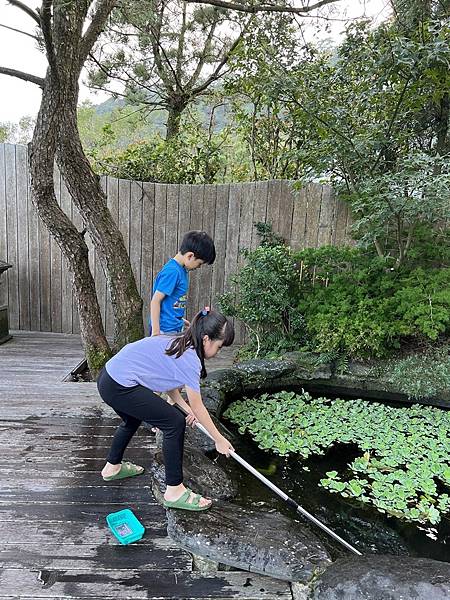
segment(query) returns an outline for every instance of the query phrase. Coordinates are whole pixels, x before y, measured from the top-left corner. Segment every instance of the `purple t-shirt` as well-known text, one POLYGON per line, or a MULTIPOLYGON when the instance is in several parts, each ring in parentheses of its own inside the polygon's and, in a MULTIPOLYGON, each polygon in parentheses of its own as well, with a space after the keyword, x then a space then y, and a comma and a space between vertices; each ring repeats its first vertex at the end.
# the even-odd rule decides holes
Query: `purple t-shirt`
POLYGON ((142 385, 156 392, 165 392, 179 387, 186 386, 198 392, 200 391, 200 378, 201 364, 195 350, 190 348, 178 358, 166 355, 165 351, 172 341, 173 337, 163 336, 155 336, 147 337, 124 346, 121 350, 106 363, 105 368, 111 378, 121 385, 127 387, 142 385))

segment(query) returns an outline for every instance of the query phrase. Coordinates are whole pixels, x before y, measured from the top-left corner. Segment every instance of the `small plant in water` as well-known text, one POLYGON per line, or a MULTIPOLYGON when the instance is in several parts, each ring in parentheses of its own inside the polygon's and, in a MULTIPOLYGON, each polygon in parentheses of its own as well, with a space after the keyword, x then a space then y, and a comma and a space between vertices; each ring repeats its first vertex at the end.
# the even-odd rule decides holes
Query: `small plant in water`
POLYGON ((378 511, 410 521, 437 524, 442 516, 450 511, 450 412, 430 407, 416 406, 401 409, 362 400, 330 400, 326 398, 313 399, 308 393, 279 392, 233 403, 223 415, 239 426, 240 433, 248 432, 262 449, 270 450, 280 455, 299 454, 305 459, 312 455, 322 455, 336 444, 353 444, 362 452, 349 465, 346 472, 328 471, 320 484, 330 491, 376 507, 378 511))

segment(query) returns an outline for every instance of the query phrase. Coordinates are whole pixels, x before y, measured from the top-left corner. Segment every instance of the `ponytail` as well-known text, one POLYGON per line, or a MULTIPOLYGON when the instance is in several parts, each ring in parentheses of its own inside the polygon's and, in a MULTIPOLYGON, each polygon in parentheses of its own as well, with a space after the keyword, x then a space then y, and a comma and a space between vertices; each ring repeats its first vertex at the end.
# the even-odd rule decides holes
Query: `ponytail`
POLYGON ((205 307, 195 315, 189 327, 184 333, 173 340, 165 353, 178 359, 188 348, 194 348, 201 363, 201 372, 200 377, 205 378, 207 374, 205 366, 203 339, 206 334, 211 341, 218 340, 223 340, 223 346, 229 346, 233 343, 235 335, 234 327, 230 320, 220 313, 205 307))

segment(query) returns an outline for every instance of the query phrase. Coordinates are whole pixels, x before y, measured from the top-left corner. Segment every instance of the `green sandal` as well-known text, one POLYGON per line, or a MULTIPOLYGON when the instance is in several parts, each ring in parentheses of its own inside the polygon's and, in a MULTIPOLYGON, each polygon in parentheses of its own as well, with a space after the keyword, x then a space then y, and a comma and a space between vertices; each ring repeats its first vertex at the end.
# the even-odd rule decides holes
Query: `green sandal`
POLYGON ((144 467, 136 465, 130 462, 122 462, 120 471, 114 475, 105 477, 103 477, 103 481, 109 481, 122 479, 135 476, 140 475, 144 472, 144 467))
POLYGON ((202 496, 198 494, 194 494, 194 496, 191 502, 187 502, 192 492, 193 491, 186 487, 186 491, 175 501, 170 501, 164 500, 163 505, 166 508, 170 508, 186 510, 191 511, 202 511, 207 510, 212 507, 212 502, 205 506, 200 506, 199 503, 202 496))

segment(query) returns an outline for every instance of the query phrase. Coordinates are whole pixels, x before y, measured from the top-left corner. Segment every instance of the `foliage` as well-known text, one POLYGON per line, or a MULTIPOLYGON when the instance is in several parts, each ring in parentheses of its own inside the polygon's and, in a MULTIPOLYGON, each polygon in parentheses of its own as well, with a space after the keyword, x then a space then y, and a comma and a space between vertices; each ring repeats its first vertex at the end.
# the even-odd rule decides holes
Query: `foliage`
POLYGON ((35 123, 35 119, 30 116, 23 116, 17 124, 12 122, 6 122, 0 123, 0 143, 27 144, 31 141, 32 136, 35 123))
POLYGON ((418 346, 428 341, 436 341, 441 335, 450 334, 450 268, 426 270, 420 267, 409 271, 399 272, 385 267, 378 259, 358 268, 350 269, 340 274, 328 273, 328 286, 305 284, 305 291, 299 301, 298 306, 305 319, 308 336, 308 347, 318 352, 336 351, 354 357, 363 358, 387 356, 404 344, 418 346))
POLYGON ((146 141, 141 140, 131 144, 124 149, 108 152, 92 151, 90 155, 97 172, 111 175, 119 178, 166 183, 213 183, 219 170, 223 167, 224 158, 222 152, 222 146, 227 136, 227 132, 224 128, 221 133, 213 134, 202 128, 198 121, 192 121, 184 123, 179 134, 168 140, 163 139, 158 133, 146 141))
POLYGON ((180 121, 186 110, 199 97, 209 93, 228 69, 227 63, 246 23, 253 16, 243 15, 209 6, 194 6, 179 0, 164 2, 157 0, 142 0, 138 2, 125 0, 113 11, 109 25, 90 63, 89 83, 95 89, 111 91, 113 95, 125 97, 129 104, 146 105, 151 108, 164 109, 164 123, 167 129, 166 140, 178 134, 180 121))
POLYGON ((241 433, 249 432, 258 446, 281 455, 298 454, 305 459, 312 455, 332 454, 333 448, 339 444, 357 446, 360 452, 345 472, 329 471, 320 483, 328 490, 373 506, 379 511, 410 521, 436 524, 441 520, 441 516, 450 512, 450 413, 435 408, 416 406, 400 409, 361 400, 330 400, 326 398, 312 399, 308 393, 282 392, 232 403, 224 415, 238 425, 241 433))
POLYGON ((388 364, 386 368, 380 370, 384 379, 388 380, 411 399, 418 399, 430 397, 437 397, 440 391, 446 389, 450 389, 450 356, 448 348, 436 349, 420 355, 412 355, 400 360, 395 361, 393 365, 388 364))
POLYGON ((245 357, 259 349, 262 354, 271 355, 275 352, 302 348, 319 353, 331 355, 345 368, 346 357, 365 358, 389 356, 401 350, 434 342, 450 334, 450 268, 444 266, 448 257, 436 237, 422 231, 421 238, 424 244, 424 255, 398 269, 392 268, 393 263, 356 248, 327 246, 295 252, 282 245, 263 245, 253 250, 243 252, 247 262, 233 279, 235 290, 220 299, 224 311, 242 320, 250 328, 251 344, 240 353, 245 357))
POLYGON ((228 292, 220 297, 219 304, 226 313, 242 320, 250 332, 257 355, 261 350, 266 355, 275 350, 284 351, 296 348, 303 338, 304 327, 302 315, 296 306, 296 299, 298 291, 298 275, 293 254, 288 247, 281 245, 272 246, 264 244, 252 251, 244 250, 243 254, 247 261, 240 271, 231 281, 237 286, 237 293, 228 292))
MULTIPOLYGON (((337 48, 304 46, 303 52, 292 53, 293 60, 265 61, 258 54, 250 63, 249 74, 237 81, 252 106, 239 105, 236 110, 237 124, 248 144, 253 143, 260 152, 252 152, 255 174, 298 178, 304 181, 328 181, 350 201, 356 222, 354 233, 362 245, 374 244, 380 257, 394 256, 400 266, 415 246, 417 226, 448 218, 449 206, 448 200, 449 184, 448 160, 449 152, 450 28, 444 10, 430 11, 416 6, 415 19, 410 16, 407 27, 400 16, 373 29, 368 22, 358 22, 348 27, 344 42, 337 48), (266 160, 277 168, 267 167, 266 160), (286 172, 279 166, 288 164, 286 172)), ((253 55, 248 51, 246 61, 253 55)))
POLYGON ((224 94, 230 98, 233 114, 233 131, 249 151, 250 161, 247 165, 249 179, 269 179, 286 178, 297 179, 299 175, 299 162, 292 150, 298 142, 298 129, 292 127, 292 122, 284 104, 272 93, 269 83, 273 77, 273 73, 283 69, 288 69, 299 60, 301 53, 297 30, 290 15, 272 14, 263 18, 259 16, 254 18, 247 28, 239 47, 235 51, 231 60, 232 73, 227 77, 224 88, 224 94))
POLYGON ((377 175, 360 183, 358 191, 348 196, 351 200, 353 213, 356 219, 352 230, 361 245, 367 247, 385 238, 381 254, 397 255, 396 265, 402 264, 410 249, 416 228, 421 224, 433 225, 450 219, 450 166, 449 157, 434 157, 419 152, 399 160, 395 170, 377 175), (391 248, 386 247, 387 240, 391 240, 391 248))

